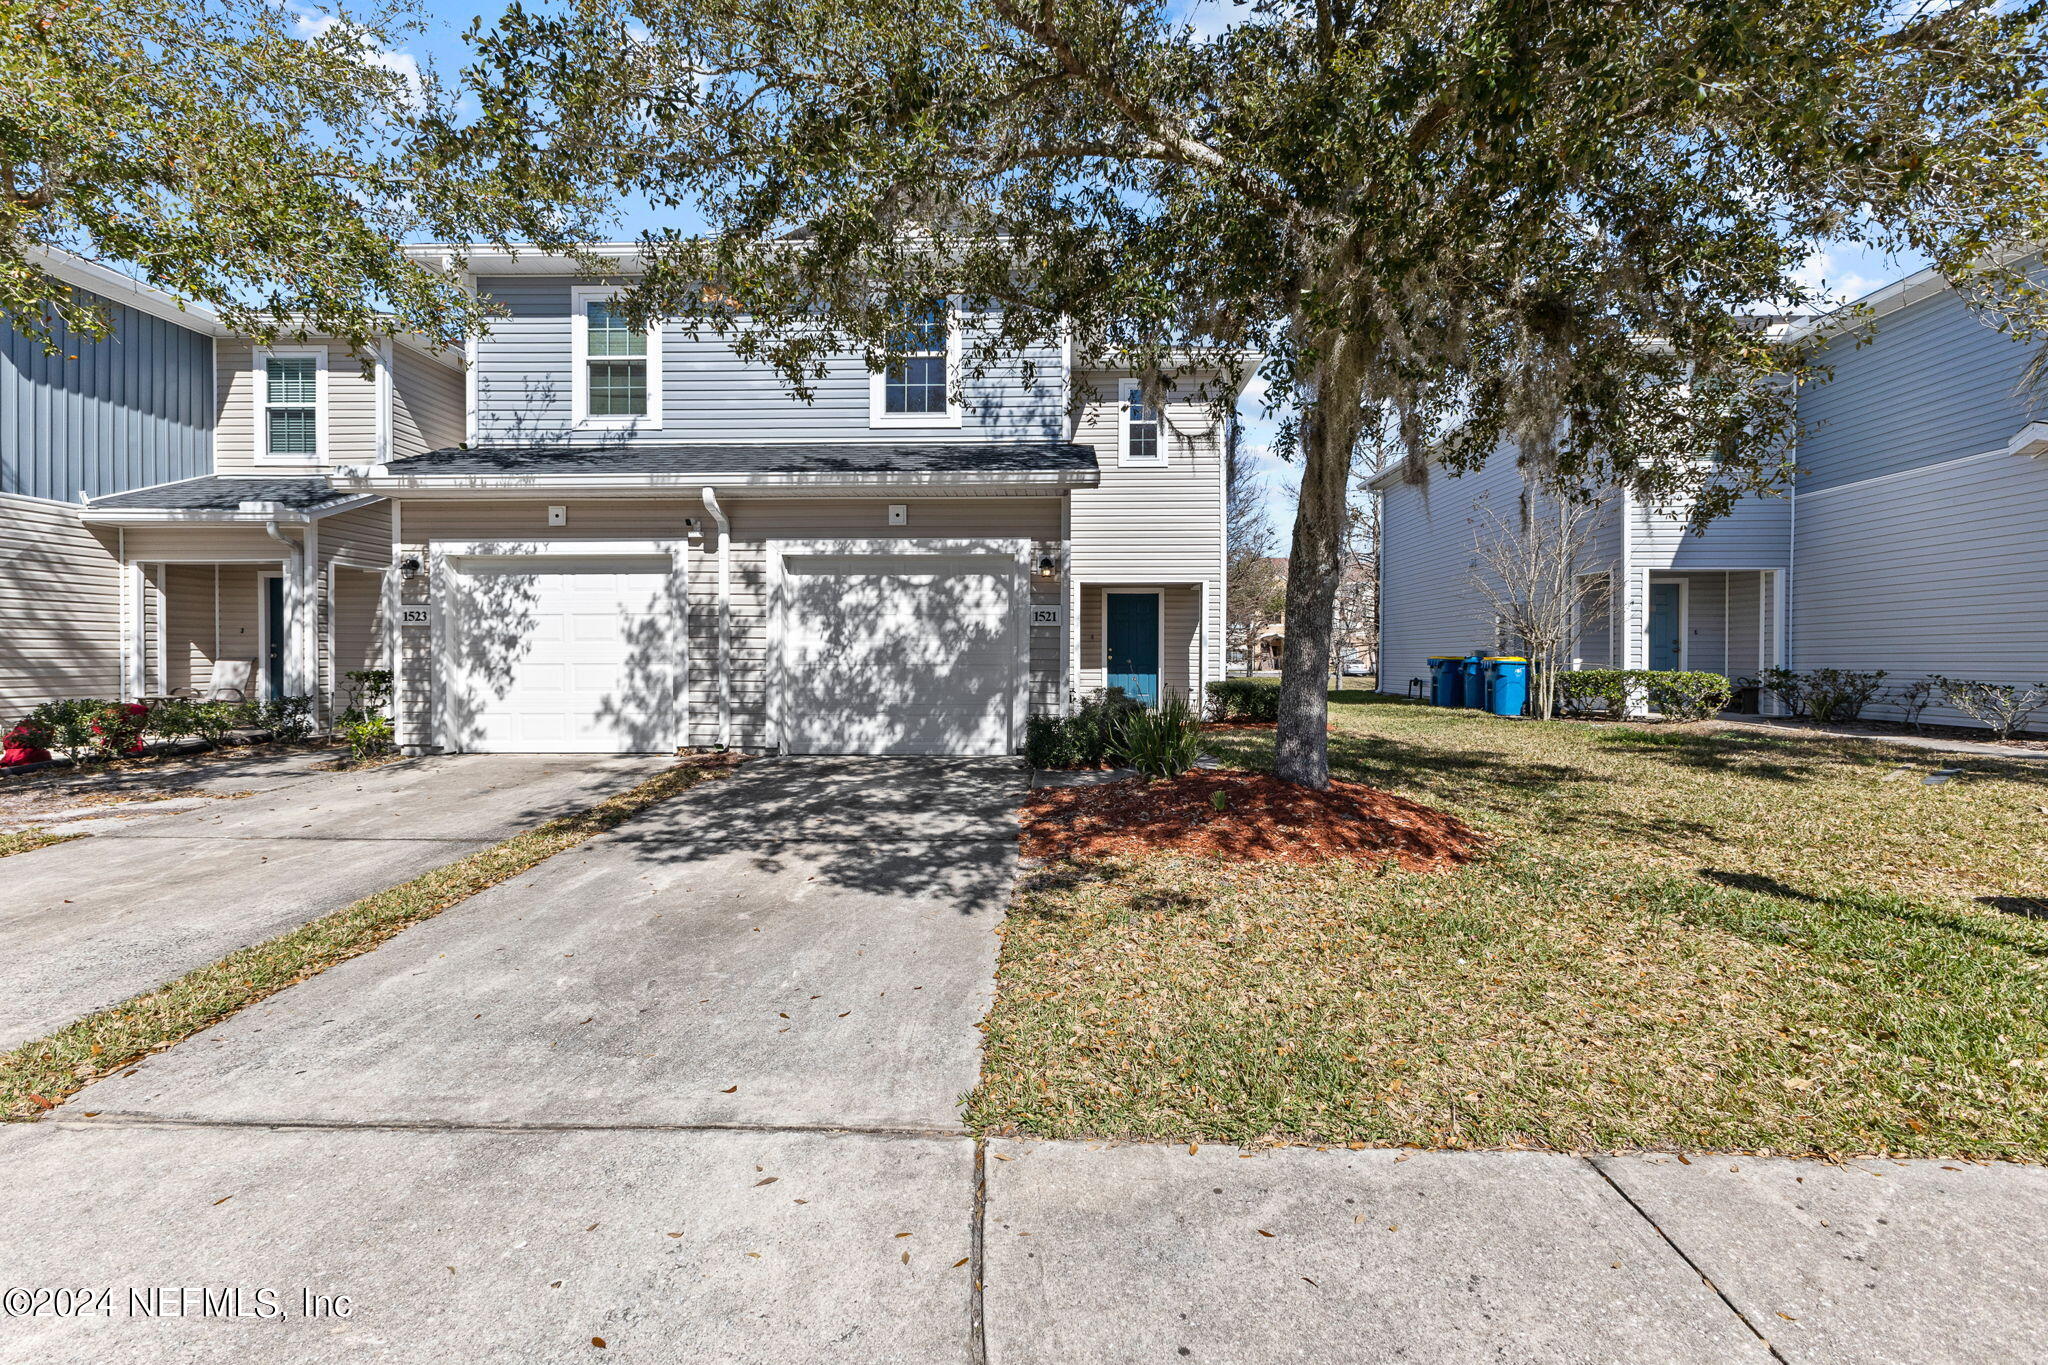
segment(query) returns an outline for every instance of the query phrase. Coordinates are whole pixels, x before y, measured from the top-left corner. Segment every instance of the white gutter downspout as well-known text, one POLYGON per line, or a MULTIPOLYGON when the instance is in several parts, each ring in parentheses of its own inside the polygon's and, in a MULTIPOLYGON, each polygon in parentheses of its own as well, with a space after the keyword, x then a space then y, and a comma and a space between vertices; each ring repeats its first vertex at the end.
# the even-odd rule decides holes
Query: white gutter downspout
POLYGON ((718 537, 717 564, 719 621, 718 625, 717 658, 719 697, 719 741, 722 748, 731 748, 731 624, 730 523, 712 487, 704 486, 701 493, 704 506, 716 524, 718 537))

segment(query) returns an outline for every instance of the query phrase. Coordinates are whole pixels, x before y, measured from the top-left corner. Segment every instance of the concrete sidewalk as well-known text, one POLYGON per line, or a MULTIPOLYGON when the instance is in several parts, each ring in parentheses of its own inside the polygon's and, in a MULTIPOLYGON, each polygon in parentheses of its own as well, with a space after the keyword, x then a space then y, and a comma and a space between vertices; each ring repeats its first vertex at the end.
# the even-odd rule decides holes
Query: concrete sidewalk
POLYGON ((350 773, 309 772, 303 765, 266 765, 207 777, 206 787, 256 793, 172 815, 95 823, 92 837, 10 857, 5 864, 8 891, 0 910, 0 1048, 11 1047, 299 924, 627 787, 666 766, 664 759, 476 755, 422 759, 350 773))
POLYGON ((77 1095, 45 1122, 0 1129, 11 1233, 0 1240, 0 1287, 105 1287, 105 1299, 34 1302, 0 1321, 0 1358, 61 1362, 574 1360, 918 1362, 1326 1362, 2034 1362, 2048 1333, 2048 1170, 1966 1164, 1446 1153, 977 1141, 960 1128, 957 1101, 972 1084, 1015 842, 1009 814, 1027 781, 1018 764, 790 760, 754 762, 77 1095))

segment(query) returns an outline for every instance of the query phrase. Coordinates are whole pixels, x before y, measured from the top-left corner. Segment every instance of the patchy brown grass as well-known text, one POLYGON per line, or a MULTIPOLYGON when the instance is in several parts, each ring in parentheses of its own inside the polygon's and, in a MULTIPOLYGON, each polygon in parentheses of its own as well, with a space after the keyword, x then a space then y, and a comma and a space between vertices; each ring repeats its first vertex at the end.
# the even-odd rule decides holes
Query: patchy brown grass
POLYGON ((721 756, 690 759, 588 809, 556 819, 350 905, 271 940, 238 951, 141 995, 90 1015, 49 1036, 19 1046, 0 1057, 0 1119, 35 1119, 95 1078, 113 1073, 155 1051, 165 1048, 289 986, 372 949, 400 931, 629 820, 651 806, 728 772, 737 760, 721 756))
POLYGON ((30 828, 16 831, 0 832, 0 858, 30 852, 86 836, 82 833, 54 834, 40 828, 30 828))
MULTIPOLYGON (((1489 840, 1473 862, 1428 876, 1344 861, 1254 864, 1147 851, 1041 868, 1025 879, 1005 928, 997 1002, 987 1021, 984 1073, 968 1112, 979 1129, 1059 1136, 1598 1150, 1656 1149, 2048 1159, 2048 919, 2029 911, 2048 900, 2048 764, 1921 753, 1863 740, 1820 740, 1698 727, 1595 727, 1500 720, 1352 696, 1334 708, 1333 766, 1343 776, 1459 817, 1489 840), (1942 786, 1920 781, 1936 767, 1962 770, 1942 786)), ((1209 747, 1245 768, 1270 765, 1270 739, 1249 734, 1215 737, 1209 747)))

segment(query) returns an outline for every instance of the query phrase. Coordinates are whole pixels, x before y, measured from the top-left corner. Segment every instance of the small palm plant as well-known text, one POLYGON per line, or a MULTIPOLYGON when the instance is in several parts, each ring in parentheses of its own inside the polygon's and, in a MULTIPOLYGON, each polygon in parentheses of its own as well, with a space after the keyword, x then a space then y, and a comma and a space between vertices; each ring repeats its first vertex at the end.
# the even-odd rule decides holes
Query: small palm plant
POLYGON ((1155 709, 1133 711, 1117 720, 1111 754, 1119 765, 1134 768, 1148 780, 1173 778, 1193 769, 1199 756, 1200 724, 1196 712, 1185 697, 1176 694, 1165 697, 1155 709))

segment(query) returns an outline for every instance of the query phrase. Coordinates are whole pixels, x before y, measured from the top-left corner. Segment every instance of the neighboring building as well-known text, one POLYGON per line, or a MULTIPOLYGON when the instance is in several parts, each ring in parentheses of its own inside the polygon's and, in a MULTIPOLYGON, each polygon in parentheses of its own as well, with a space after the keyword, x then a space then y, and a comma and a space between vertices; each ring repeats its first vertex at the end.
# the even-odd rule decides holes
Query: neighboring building
MULTIPOLYGON (((768 368, 743 362, 723 343, 658 325, 636 332, 609 305, 618 287, 592 283, 559 258, 474 252, 471 285, 505 314, 471 350, 468 444, 337 475, 337 489, 392 500, 401 597, 409 619, 397 654, 400 742, 409 750, 657 751, 710 744, 792 752, 1003 754, 1018 748, 1027 714, 1060 712, 1073 696, 1111 685, 1143 698, 1194 692, 1223 672, 1223 433, 1205 404, 1146 410, 1125 374, 1075 371, 1055 348, 964 381, 954 368, 973 316, 933 319, 925 352, 881 376, 850 355, 834 361, 810 405, 792 400, 768 368)), ((613 257, 630 272, 636 249, 619 247, 613 257)))
MULTIPOLYGON (((2008 683, 2048 681, 2048 433, 2019 384, 2034 348, 1993 330, 1929 270, 1870 296, 1868 341, 1860 347, 1846 332, 1824 348, 1833 379, 1806 385, 1799 394, 1800 472, 1789 497, 1746 501, 1698 537, 1685 533, 1682 515, 1614 496, 1584 570, 1596 588, 1582 617, 1575 667, 1697 668, 1741 678, 1763 667, 1885 669, 1896 684, 1934 673, 2008 683)), ((1382 501, 1382 691, 1403 692, 1430 655, 1501 649, 1488 609, 1469 581, 1480 505, 1511 509, 1523 483, 1510 453, 1469 475, 1433 478, 1426 494, 1391 469, 1372 482, 1382 501)), ((1937 706, 1924 719, 1967 723, 1937 706)), ((1885 717, 1882 698, 1865 714, 1885 717)), ((1842 327, 1824 318, 1813 329, 1842 327)))
POLYGON ((329 711, 344 695, 346 671, 384 662, 381 581, 390 564, 390 511, 374 496, 336 490, 326 475, 341 460, 369 461, 446 444, 460 436, 462 383, 457 361, 405 342, 387 348, 366 373, 343 346, 316 340, 258 349, 227 332, 212 315, 108 269, 54 255, 45 264, 55 276, 105 302, 114 328, 104 340, 62 333, 55 357, 9 326, 0 338, 0 719, 10 720, 46 699, 71 696, 134 697, 175 693, 314 696, 329 711))

